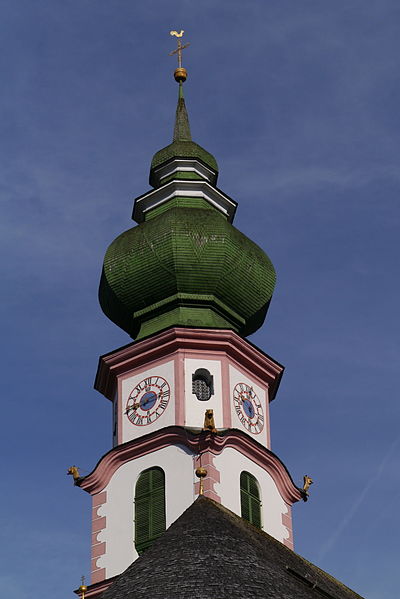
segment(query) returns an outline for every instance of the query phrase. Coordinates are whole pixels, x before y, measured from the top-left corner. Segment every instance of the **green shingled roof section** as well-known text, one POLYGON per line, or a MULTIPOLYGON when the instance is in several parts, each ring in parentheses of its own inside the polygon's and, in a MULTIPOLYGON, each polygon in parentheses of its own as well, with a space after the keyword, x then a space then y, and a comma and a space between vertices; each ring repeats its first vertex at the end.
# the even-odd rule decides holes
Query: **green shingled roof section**
POLYGON ((217 329, 217 328, 232 329, 232 323, 210 309, 205 308, 187 307, 183 306, 174 309, 167 313, 161 314, 143 322, 142 323, 136 339, 139 339, 150 336, 175 325, 177 321, 182 326, 208 328, 217 329))
POLYGON ((212 207, 208 201, 203 198, 199 197, 184 197, 176 196, 161 204, 152 208, 151 210, 146 211, 144 215, 145 221, 150 220, 164 213, 172 208, 179 207, 192 208, 199 208, 217 210, 212 207))
POLYGON ((175 122, 174 129, 173 141, 192 141, 189 121, 182 90, 182 84, 180 84, 180 92, 177 105, 175 122))
MULTIPOLYGON (((110 245, 105 257, 99 292, 100 304, 105 314, 134 338, 140 339, 171 326, 191 326, 233 329, 244 336, 256 331, 263 323, 275 285, 275 271, 268 257, 259 247, 232 226, 221 213, 202 198, 175 198, 148 211, 145 222, 123 233, 110 245)), ((183 88, 180 84, 175 122, 173 142, 154 155, 150 173, 150 184, 154 186, 165 185, 153 174, 157 168, 175 159, 196 159, 213 171, 212 181, 216 182, 218 167, 214 157, 191 139, 189 121, 183 97, 183 88)), ((179 170, 170 177, 197 178, 196 173, 179 170)))
POLYGON ((174 127, 173 142, 156 153, 152 160, 150 174, 150 185, 154 183, 153 171, 164 163, 174 158, 195 158, 200 160, 207 166, 218 173, 218 166, 214 157, 208 152, 196 143, 192 141, 189 120, 183 96, 183 87, 180 83, 178 101, 174 127))
POLYGON ((179 140, 173 142, 164 148, 158 151, 153 157, 151 165, 151 171, 160 166, 164 163, 174 158, 196 158, 202 161, 207 166, 215 171, 218 171, 218 166, 214 157, 208 152, 196 143, 192 141, 179 140))
POLYGON ((206 180, 205 178, 194 172, 188 171, 177 171, 175 172, 169 176, 162 179, 162 185, 164 185, 173 180, 206 180))
POLYGON ((100 304, 106 315, 134 338, 139 338, 147 334, 145 329, 155 332, 167 326, 191 325, 195 326, 231 328, 246 336, 258 329, 264 320, 275 284, 275 271, 269 259, 261 249, 232 225, 214 209, 176 206, 157 216, 123 233, 108 248, 105 258, 99 293, 100 304))

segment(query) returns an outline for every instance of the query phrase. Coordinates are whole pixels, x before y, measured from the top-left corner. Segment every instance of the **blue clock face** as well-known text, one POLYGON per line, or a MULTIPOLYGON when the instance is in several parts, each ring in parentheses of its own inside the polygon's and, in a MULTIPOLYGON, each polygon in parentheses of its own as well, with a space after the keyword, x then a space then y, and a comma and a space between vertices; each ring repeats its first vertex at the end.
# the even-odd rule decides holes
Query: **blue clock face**
POLYGON ((127 401, 125 412, 130 422, 136 426, 145 426, 153 423, 162 415, 168 406, 170 395, 170 387, 167 381, 162 377, 156 376, 151 376, 139 382, 131 392, 127 401))
POLYGON ((139 405, 141 409, 146 411, 151 410, 154 406, 157 400, 157 394, 153 391, 147 391, 140 399, 139 405))
POLYGON ((238 383, 233 390, 233 400, 235 411, 241 423, 248 432, 255 434, 260 434, 264 427, 264 415, 261 403, 253 388, 245 383, 238 383))

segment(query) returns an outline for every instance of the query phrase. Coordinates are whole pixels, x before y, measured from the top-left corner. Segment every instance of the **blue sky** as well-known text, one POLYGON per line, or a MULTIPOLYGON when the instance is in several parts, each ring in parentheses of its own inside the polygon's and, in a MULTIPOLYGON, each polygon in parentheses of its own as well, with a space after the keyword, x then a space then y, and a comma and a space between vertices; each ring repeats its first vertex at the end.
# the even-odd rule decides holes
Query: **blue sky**
POLYGON ((184 88, 194 139, 217 157, 220 169, 219 187, 239 202, 235 225, 265 249, 277 269, 278 283, 265 326, 250 339, 287 367, 272 412, 272 445, 299 484, 305 472, 315 479, 309 503, 294 506, 295 550, 370 599, 389 599, 397 595, 400 481, 399 458, 400 448, 398 387, 400 286, 399 279, 399 108, 400 5, 398 0, 201 0, 148 0, 144 3, 122 0, 1 0, 1 219, 1 302, 3 403, 1 524, 3 557, 0 561, 0 591, 9 599, 27 599, 41 594, 65 599, 89 571, 90 497, 74 487, 65 470, 76 463, 87 473, 111 446, 111 406, 92 388, 98 356, 130 341, 100 312, 96 291, 106 246, 131 224, 132 199, 146 191, 151 156, 171 140, 177 89, 172 77, 175 61, 167 54, 175 47, 168 30, 183 28, 191 45, 184 57, 190 75, 184 88))

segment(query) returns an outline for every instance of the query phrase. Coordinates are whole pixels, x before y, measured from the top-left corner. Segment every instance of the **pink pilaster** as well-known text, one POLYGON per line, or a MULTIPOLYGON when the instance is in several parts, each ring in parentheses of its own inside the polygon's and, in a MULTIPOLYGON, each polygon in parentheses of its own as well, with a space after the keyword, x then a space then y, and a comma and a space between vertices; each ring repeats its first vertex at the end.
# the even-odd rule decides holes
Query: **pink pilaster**
POLYGON ((185 390, 184 371, 184 355, 182 352, 178 352, 174 362, 175 395, 175 414, 176 424, 181 426, 185 426, 185 401, 184 394, 185 390))
MULTIPOLYGON (((117 382, 117 390, 118 388, 117 396, 116 400, 118 405, 118 409, 117 414, 121 414, 122 412, 122 380, 120 377, 117 382)), ((117 438, 118 444, 121 444, 123 439, 122 428, 122 424, 118 418, 117 427, 117 438)))
POLYGON ((265 421, 267 440, 267 446, 270 450, 271 448, 271 443, 270 422, 270 414, 269 405, 270 401, 269 396, 270 391, 268 386, 266 392, 266 397, 267 399, 266 404, 265 417, 265 421))
POLYGON ((221 361, 222 390, 223 419, 226 427, 229 428, 232 426, 231 407, 230 387, 229 378, 229 364, 228 360, 226 356, 224 356, 221 361))
POLYGON ((91 584, 99 582, 105 579, 105 569, 98 567, 97 560, 106 553, 106 543, 101 541, 99 538, 99 534, 106 528, 106 517, 101 515, 101 508, 106 504, 107 498, 107 492, 103 491, 94 495, 92 501, 92 540, 91 563, 91 584))
MULTIPOLYGON (((204 495, 220 503, 221 503, 221 497, 216 493, 215 484, 220 482, 220 473, 214 464, 214 456, 208 449, 195 458, 195 468, 202 467, 207 470, 207 475, 203 479, 203 487, 204 495)), ((198 495, 200 490, 200 480, 195 483, 195 494, 198 495)))
POLYGON ((291 505, 290 505, 286 503, 287 510, 288 510, 286 514, 282 514, 282 523, 286 528, 289 534, 288 538, 284 539, 283 542, 286 546, 293 550, 294 550, 293 532, 292 519, 292 514, 291 505))

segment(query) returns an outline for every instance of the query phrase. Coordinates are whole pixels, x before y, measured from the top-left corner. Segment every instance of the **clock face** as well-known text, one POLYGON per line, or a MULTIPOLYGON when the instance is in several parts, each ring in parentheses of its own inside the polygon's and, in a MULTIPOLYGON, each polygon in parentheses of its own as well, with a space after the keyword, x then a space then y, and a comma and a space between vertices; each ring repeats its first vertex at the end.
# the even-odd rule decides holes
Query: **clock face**
POLYGON ((243 426, 250 432, 254 434, 259 434, 263 430, 264 424, 264 415, 261 403, 258 397, 251 386, 244 383, 239 383, 234 387, 233 394, 233 401, 236 413, 243 426))
POLYGON ((168 405, 170 394, 170 387, 167 381, 163 377, 157 376, 151 376, 140 381, 131 392, 128 398, 125 412, 130 422, 137 426, 145 426, 153 423, 163 414, 168 405))

